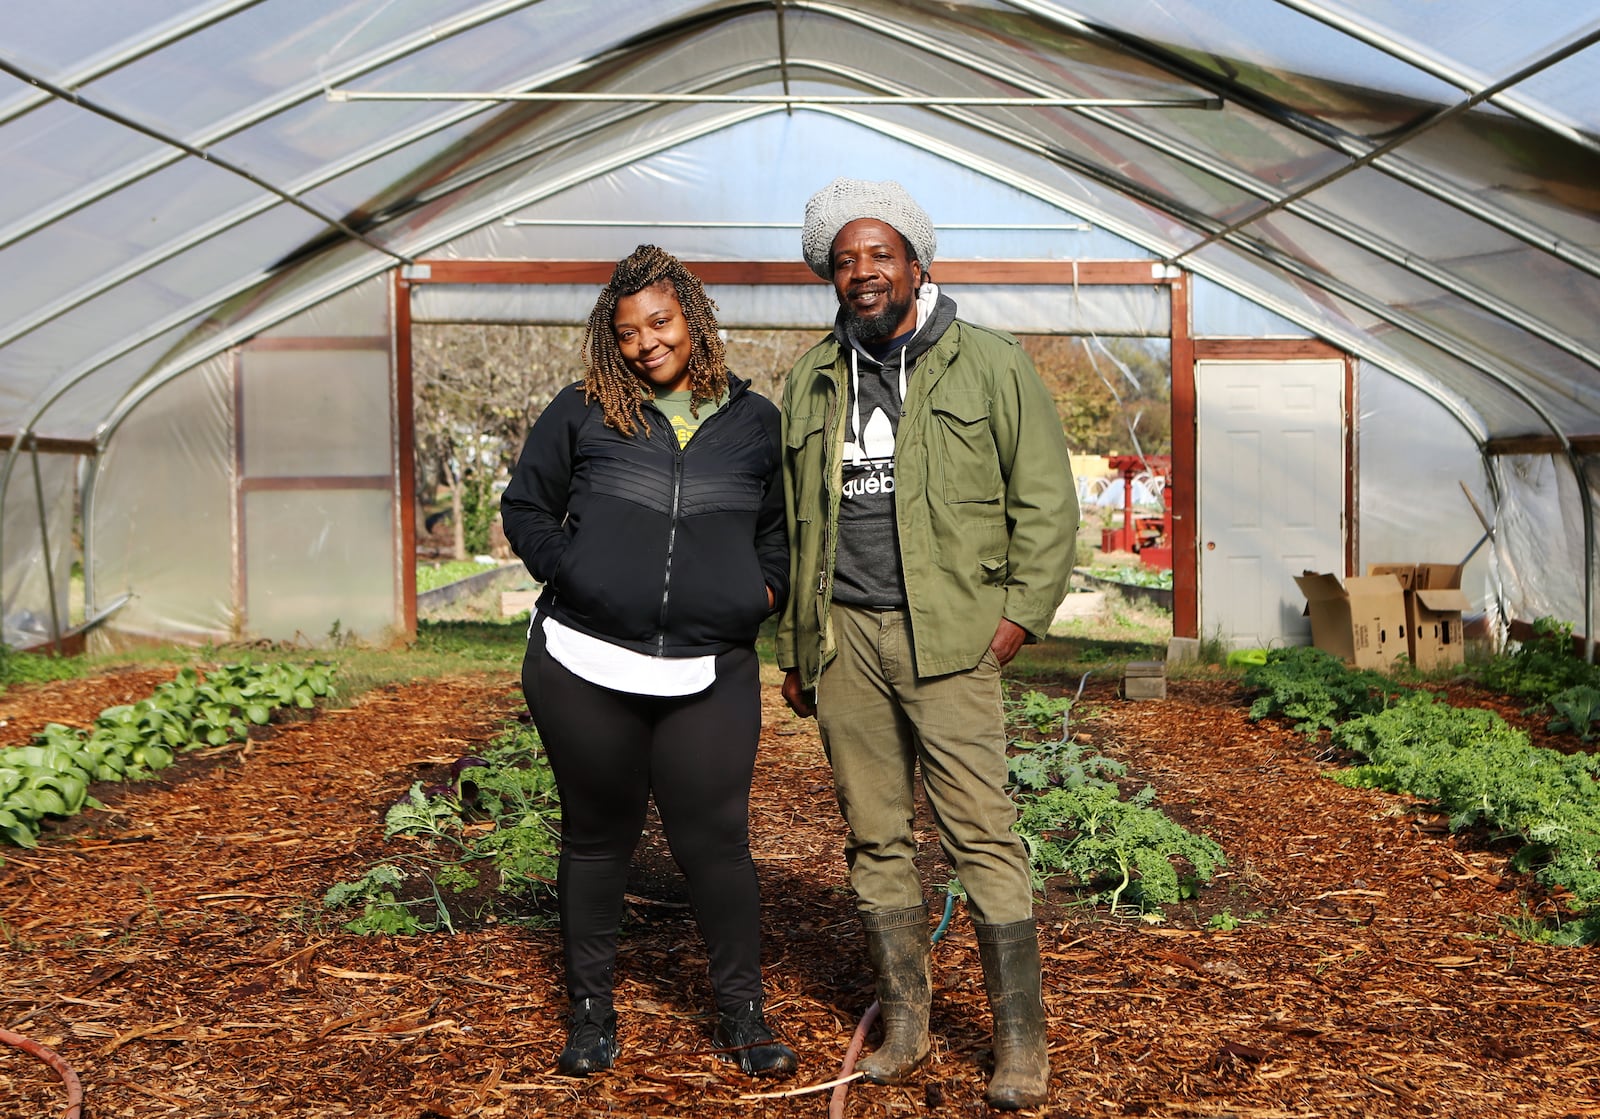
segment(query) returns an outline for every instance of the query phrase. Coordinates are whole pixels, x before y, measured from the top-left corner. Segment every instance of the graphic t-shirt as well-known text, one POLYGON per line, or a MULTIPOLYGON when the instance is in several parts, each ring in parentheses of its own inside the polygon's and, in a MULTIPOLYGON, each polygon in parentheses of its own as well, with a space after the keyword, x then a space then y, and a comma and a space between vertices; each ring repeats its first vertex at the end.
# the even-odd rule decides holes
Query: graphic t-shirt
POLYGON ((714 401, 701 403, 698 418, 691 413, 692 390, 686 389, 673 392, 656 392, 655 405, 665 414, 677 439, 679 447, 685 447, 704 422, 724 406, 728 398, 726 393, 714 401))
POLYGON ((846 405, 847 410, 834 599, 842 603, 879 608, 904 607, 906 600, 900 566, 895 510, 895 440, 905 393, 905 378, 910 375, 909 362, 903 362, 912 331, 887 343, 879 363, 861 352, 853 353, 846 405))

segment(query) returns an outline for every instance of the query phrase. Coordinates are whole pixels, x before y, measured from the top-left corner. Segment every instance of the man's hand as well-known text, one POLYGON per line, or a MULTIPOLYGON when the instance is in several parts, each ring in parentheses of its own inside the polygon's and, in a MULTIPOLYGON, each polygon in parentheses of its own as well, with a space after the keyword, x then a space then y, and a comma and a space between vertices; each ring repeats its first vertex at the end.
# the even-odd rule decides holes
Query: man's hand
POLYGON ((1021 648, 1027 636, 1027 631, 1008 619, 1002 618, 990 645, 990 649, 1002 667, 1010 662, 1021 648))
POLYGON ((791 669, 786 673, 781 690, 782 696, 792 711, 803 719, 815 716, 815 693, 802 687, 799 670, 791 669))

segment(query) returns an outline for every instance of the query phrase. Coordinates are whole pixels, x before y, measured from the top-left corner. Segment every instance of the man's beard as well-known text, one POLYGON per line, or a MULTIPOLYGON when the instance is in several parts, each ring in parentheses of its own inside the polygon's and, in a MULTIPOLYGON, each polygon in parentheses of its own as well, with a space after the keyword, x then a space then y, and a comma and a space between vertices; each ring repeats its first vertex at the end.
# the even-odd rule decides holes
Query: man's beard
POLYGON ((847 326, 851 335, 860 342, 871 344, 885 341, 894 336, 894 332, 913 303, 914 297, 898 301, 890 299, 877 311, 864 314, 857 313, 847 306, 845 310, 847 326))

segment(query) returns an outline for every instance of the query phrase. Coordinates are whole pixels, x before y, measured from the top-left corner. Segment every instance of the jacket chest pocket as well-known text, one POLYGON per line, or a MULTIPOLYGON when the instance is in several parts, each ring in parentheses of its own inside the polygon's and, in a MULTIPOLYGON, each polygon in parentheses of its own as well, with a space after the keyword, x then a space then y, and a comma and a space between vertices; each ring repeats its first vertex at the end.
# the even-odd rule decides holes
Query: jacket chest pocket
POLYGON ((1002 498, 1004 487, 997 450, 989 422, 989 402, 980 392, 945 392, 930 401, 931 423, 930 455, 935 457, 934 468, 941 478, 943 499, 948 502, 997 502, 1002 498))
POLYGON ((785 451, 786 463, 797 488, 794 497, 794 516, 801 522, 821 520, 827 461, 824 432, 825 416, 821 411, 790 417, 785 432, 785 451))

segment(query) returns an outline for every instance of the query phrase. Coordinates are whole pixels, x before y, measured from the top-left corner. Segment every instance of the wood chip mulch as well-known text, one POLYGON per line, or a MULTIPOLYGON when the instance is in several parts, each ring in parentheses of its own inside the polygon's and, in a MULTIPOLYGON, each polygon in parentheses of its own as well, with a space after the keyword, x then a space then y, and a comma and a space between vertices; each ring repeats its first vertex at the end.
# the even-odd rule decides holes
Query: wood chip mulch
MULTIPOLYGON (((56 1051, 82 1079, 87 1117, 492 1119, 543 1116, 820 1116, 829 1113, 828 1091, 766 1100, 745 1096, 819 1084, 836 1077, 855 1023, 873 997, 839 851, 842 832, 814 725, 791 718, 771 687, 752 815, 754 853, 763 879, 769 1018, 801 1055, 800 1074, 780 1085, 746 1078, 712 1052, 704 950, 655 837, 641 846, 642 890, 630 906, 618 972, 623 1058, 614 1071, 579 1081, 553 1075, 565 1014, 557 929, 501 920, 454 936, 365 938, 343 932, 318 906, 325 889, 382 859, 381 809, 421 774, 483 744, 522 710, 513 679, 483 674, 380 689, 348 708, 274 726, 249 744, 183 762, 160 781, 96 791, 106 803, 30 850, 0 849, 0 1026, 56 1051)), ((1155 925, 1053 900, 1040 905, 1053 1071, 1047 1116, 1230 1116, 1251 1119, 1388 1116, 1487 1119, 1600 1116, 1600 958, 1593 949, 1546 948, 1514 936, 1505 923, 1548 908, 1487 836, 1451 836, 1437 819, 1397 796, 1341 787, 1319 775, 1330 763, 1291 730, 1251 722, 1232 682, 1173 679, 1167 701, 1121 702, 1108 681, 1091 681, 1076 729, 1158 789, 1158 804, 1223 844, 1231 864, 1202 898, 1155 925), (1206 928, 1207 918, 1226 913, 1240 922, 1231 932, 1206 928)), ((934 1058, 904 1087, 849 1086, 844 1116, 981 1116, 989 1021, 971 925, 960 912, 935 952, 934 1058)), ((87 725, 103 707, 145 696, 171 672, 143 670, 0 695, 0 743, 22 742, 47 720, 87 725)), ((0 1045, 0 1119, 37 1119, 62 1113, 64 1089, 47 1065, 0 1045)), ((946 881, 924 819, 930 897, 946 881)))

